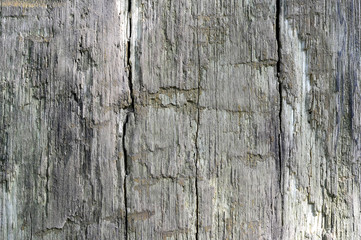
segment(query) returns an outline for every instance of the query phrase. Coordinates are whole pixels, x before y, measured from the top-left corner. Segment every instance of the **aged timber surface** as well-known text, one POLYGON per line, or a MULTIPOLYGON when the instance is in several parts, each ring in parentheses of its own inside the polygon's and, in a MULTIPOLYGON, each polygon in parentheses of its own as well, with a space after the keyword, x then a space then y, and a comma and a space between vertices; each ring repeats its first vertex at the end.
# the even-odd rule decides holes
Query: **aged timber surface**
POLYGON ((0 239, 262 239, 317 239, 322 240, 361 239, 360 192, 361 116, 360 95, 360 0, 303 1, 297 0, 177 0, 1 0, 0 35, 0 239))
POLYGON ((125 235, 125 209, 124 176, 123 126, 126 116, 126 109, 131 102, 127 73, 126 51, 127 45, 127 7, 124 3, 113 1, 19 1, 3 0, 1 11, 1 94, 1 208, 0 212, 1 224, 1 239, 122 239, 125 235))

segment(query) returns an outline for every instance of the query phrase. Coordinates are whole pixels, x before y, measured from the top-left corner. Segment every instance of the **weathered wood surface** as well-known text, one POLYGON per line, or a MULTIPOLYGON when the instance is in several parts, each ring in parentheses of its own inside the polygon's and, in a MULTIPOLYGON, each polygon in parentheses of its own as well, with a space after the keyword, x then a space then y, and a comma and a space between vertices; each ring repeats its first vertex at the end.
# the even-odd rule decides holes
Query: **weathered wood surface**
POLYGON ((127 73, 126 51, 127 43, 127 8, 126 3, 111 1, 4 1, 1 10, 1 127, 1 235, 1 239, 122 239, 125 235, 125 209, 124 176, 123 127, 126 115, 126 108, 131 102, 127 73))
POLYGON ((360 94, 360 14, 360 1, 283 1, 280 13, 281 71, 282 93, 282 137, 283 205, 283 239, 322 239, 361 239, 360 192, 360 119, 361 115, 360 94))
POLYGON ((122 0, 91 1, 85 0, 1 0, 0 25, 0 239, 321 239, 361 239, 360 192, 360 142, 361 131, 360 80, 360 2, 352 0, 343 1, 259 0, 240 1, 220 0, 178 0, 122 0))

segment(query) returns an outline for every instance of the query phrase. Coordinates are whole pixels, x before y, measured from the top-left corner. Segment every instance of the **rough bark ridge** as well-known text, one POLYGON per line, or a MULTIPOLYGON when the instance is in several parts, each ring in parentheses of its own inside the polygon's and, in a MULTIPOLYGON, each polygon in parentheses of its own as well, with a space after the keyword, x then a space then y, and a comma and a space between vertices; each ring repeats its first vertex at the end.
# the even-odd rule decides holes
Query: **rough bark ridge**
POLYGON ((361 134, 360 77, 360 0, 305 1, 301 0, 254 0, 244 1, 222 0, 153 0, 1 0, 0 31, 0 213, 0 239, 299 239, 361 239, 359 138, 361 134))

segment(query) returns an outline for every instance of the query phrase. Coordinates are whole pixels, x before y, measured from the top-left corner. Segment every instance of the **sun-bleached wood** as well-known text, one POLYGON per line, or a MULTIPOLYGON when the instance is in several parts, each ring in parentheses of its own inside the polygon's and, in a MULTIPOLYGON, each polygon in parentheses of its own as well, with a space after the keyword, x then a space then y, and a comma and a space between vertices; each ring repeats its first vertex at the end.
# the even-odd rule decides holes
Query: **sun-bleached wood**
POLYGON ((286 240, 301 239, 328 240, 361 238, 360 193, 360 148, 359 137, 361 133, 360 78, 360 1, 248 0, 237 1, 229 0, 104 0, 1 0, 0 24, 0 239, 281 239, 286 240))

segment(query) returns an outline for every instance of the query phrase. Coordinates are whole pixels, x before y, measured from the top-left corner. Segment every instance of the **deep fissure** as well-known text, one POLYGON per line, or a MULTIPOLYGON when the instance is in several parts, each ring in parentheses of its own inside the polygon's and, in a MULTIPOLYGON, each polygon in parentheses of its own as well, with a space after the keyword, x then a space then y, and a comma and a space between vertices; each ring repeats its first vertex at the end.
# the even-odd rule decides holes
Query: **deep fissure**
POLYGON ((281 38, 281 0, 276 0, 276 31, 277 51, 277 55, 278 55, 276 68, 277 74, 278 83, 279 99, 279 125, 278 148, 278 156, 279 178, 279 190, 281 194, 281 210, 282 214, 281 221, 281 225, 283 226, 283 173, 282 167, 283 169, 282 148, 283 135, 282 128, 282 113, 283 109, 282 104, 283 106, 282 89, 282 78, 281 74, 282 54, 281 47, 282 49, 281 38))
POLYGON ((128 76, 128 80, 130 95, 130 99, 131 101, 129 111, 133 112, 134 110, 134 102, 133 91, 132 72, 131 53, 131 49, 132 29, 132 4, 131 0, 128 0, 128 14, 129 34, 127 44, 127 62, 128 76))
POLYGON ((127 11, 128 17, 128 36, 126 52, 126 65, 128 76, 128 84, 130 95, 130 105, 128 106, 126 116, 123 125, 122 134, 123 132, 122 141, 122 145, 124 156, 124 167, 125 173, 123 186, 124 192, 125 219, 125 239, 128 239, 128 206, 127 199, 128 201, 127 192, 127 177, 129 174, 128 159, 128 155, 125 142, 125 138, 127 129, 127 125, 129 122, 129 115, 133 113, 135 109, 135 106, 133 93, 132 70, 131 56, 132 52, 131 50, 132 28, 132 1, 128 0, 128 7, 127 11))
POLYGON ((127 239, 128 235, 127 231, 128 229, 128 212, 127 207, 128 209, 127 200, 127 190, 126 185, 127 175, 129 174, 128 163, 127 165, 128 160, 126 147, 125 142, 125 136, 127 125, 127 124, 129 121, 129 113, 127 113, 123 126, 123 127, 122 146, 124 155, 124 165, 125 173, 123 186, 124 192, 124 197, 125 215, 125 239, 127 239))

